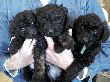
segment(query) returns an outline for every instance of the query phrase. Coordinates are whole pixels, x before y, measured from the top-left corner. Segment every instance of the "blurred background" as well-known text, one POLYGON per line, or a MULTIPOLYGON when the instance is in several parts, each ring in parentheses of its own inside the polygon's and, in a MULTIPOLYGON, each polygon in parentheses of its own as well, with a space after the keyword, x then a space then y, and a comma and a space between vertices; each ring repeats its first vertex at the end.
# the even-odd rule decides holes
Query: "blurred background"
POLYGON ((100 3, 103 9, 105 16, 109 23, 110 25, 110 0, 99 0, 100 3))
MULTIPOLYGON (((110 26, 110 0, 99 0, 100 3, 103 9, 104 14, 110 26)), ((110 72, 103 72, 105 73, 101 72, 98 74, 97 74, 96 78, 96 82, 110 82, 110 72)), ((0 82, 12 82, 12 79, 8 78, 7 76, 2 73, 0 73, 0 82)), ((42 2, 45 4, 48 4, 43 0, 40 1, 42 2), (43 1, 44 1, 45 2, 43 2, 43 1)))

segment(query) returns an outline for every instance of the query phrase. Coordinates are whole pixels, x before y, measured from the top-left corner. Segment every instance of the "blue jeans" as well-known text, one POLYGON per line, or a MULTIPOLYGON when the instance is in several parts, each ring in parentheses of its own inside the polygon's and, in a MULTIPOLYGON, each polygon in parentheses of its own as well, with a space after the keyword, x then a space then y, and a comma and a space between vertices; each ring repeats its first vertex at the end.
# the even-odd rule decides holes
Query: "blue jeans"
POLYGON ((17 76, 13 78, 13 82, 26 82, 22 77, 18 75, 19 76, 17 76))
MULTIPOLYGON (((18 75, 19 76, 17 76, 13 78, 13 82, 26 82, 22 77, 18 75)), ((82 82, 76 78, 71 82, 82 82)))
MULTIPOLYGON (((24 71, 20 70, 18 75, 17 76, 13 78, 13 82, 27 82, 23 79, 23 75, 22 77, 23 72, 24 71)), ((76 78, 71 82, 82 82, 76 78)), ((5 74, 6 74, 6 73, 5 72, 5 74)), ((9 75, 8 74, 8 76, 9 76, 9 75)))
POLYGON ((26 82, 23 77, 23 70, 21 69, 22 70, 18 70, 18 75, 15 77, 11 77, 11 75, 6 71, 4 71, 4 75, 5 73, 9 78, 13 79, 13 82, 26 82))
POLYGON ((23 69, 19 70, 19 74, 15 77, 13 78, 13 82, 26 82, 23 78, 23 70, 21 70, 23 69))

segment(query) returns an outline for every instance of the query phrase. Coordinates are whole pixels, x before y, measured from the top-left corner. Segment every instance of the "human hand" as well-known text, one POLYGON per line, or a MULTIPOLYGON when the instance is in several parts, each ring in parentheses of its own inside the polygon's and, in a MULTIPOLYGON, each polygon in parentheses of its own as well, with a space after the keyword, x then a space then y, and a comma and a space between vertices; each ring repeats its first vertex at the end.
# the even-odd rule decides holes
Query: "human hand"
POLYGON ((74 60, 71 50, 69 50, 65 49, 63 52, 59 53, 59 54, 54 51, 54 43, 52 39, 53 38, 47 37, 45 37, 46 40, 48 45, 48 49, 46 51, 46 61, 47 61, 65 70, 71 65, 74 60))
POLYGON ((9 70, 13 70, 18 69, 25 67, 30 64, 34 63, 34 60, 32 51, 34 47, 36 40, 35 39, 31 40, 33 39, 26 39, 23 44, 21 48, 17 53, 12 56, 11 57, 6 63, 6 65, 9 70))

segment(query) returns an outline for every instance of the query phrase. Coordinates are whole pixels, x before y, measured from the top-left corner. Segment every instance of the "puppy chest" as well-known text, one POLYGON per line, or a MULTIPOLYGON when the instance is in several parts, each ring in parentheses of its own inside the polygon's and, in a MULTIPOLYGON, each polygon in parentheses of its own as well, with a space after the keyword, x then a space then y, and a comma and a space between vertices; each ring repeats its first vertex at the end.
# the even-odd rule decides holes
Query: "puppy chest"
POLYGON ((55 66, 50 63, 48 66, 49 66, 49 70, 48 70, 47 74, 50 79, 54 79, 54 80, 58 77, 59 77, 61 73, 61 69, 56 66, 55 66))

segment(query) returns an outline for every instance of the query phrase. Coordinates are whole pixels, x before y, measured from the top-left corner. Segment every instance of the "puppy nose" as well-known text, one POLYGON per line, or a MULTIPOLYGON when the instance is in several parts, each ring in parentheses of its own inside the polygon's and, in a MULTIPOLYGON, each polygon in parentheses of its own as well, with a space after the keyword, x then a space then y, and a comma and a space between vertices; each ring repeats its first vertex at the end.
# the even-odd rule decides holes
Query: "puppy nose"
POLYGON ((49 29, 49 33, 53 33, 53 29, 49 29))
POLYGON ((34 30, 31 30, 30 32, 32 36, 36 35, 38 33, 34 30))
POLYGON ((34 32, 33 31, 32 35, 36 35, 38 33, 34 32))

